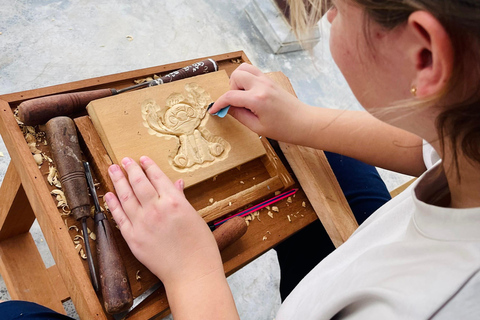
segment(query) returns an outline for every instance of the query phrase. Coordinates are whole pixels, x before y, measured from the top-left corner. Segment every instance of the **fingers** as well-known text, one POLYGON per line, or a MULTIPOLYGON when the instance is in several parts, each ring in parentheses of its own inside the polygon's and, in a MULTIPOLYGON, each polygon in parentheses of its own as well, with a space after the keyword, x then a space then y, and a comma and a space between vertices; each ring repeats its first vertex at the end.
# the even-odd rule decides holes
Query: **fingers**
POLYGON ((230 89, 233 90, 249 90, 254 87, 258 80, 258 76, 255 75, 247 71, 237 69, 231 76, 230 79, 230 89))
POLYGON ((178 179, 180 180, 177 180, 174 184, 177 189, 181 192, 183 193, 184 187, 184 183, 183 179, 178 179))
POLYGON ((230 108, 229 113, 241 123, 250 129, 258 134, 263 135, 262 128, 259 120, 256 114, 248 109, 244 108, 239 108, 234 107, 230 108))
POLYGON ((109 167, 108 172, 113 183, 119 200, 124 211, 128 214, 133 214, 140 208, 140 204, 137 199, 130 185, 130 184, 118 165, 114 164, 109 167))
POLYGON ((253 105, 253 100, 254 98, 252 94, 246 91, 236 90, 230 90, 218 98, 214 104, 208 112, 212 114, 217 112, 221 109, 228 105, 242 107, 249 108, 249 106, 253 105))
POLYGON ((265 74, 256 67, 248 63, 243 63, 235 70, 239 70, 246 71, 256 76, 261 76, 265 74))
POLYGON ((159 194, 152 184, 147 178, 141 167, 134 161, 130 158, 122 158, 122 164, 126 171, 128 175, 128 179, 135 195, 141 205, 144 206, 154 201, 158 198, 159 194))
POLYGON ((104 197, 110 211, 117 225, 125 236, 128 232, 132 225, 130 220, 124 211, 118 199, 112 192, 108 192, 104 197))
POLYGON ((171 181, 165 174, 156 164, 153 160, 146 156, 142 156, 140 159, 140 163, 146 175, 155 189, 159 195, 165 194, 169 194, 174 189, 174 185, 171 181))

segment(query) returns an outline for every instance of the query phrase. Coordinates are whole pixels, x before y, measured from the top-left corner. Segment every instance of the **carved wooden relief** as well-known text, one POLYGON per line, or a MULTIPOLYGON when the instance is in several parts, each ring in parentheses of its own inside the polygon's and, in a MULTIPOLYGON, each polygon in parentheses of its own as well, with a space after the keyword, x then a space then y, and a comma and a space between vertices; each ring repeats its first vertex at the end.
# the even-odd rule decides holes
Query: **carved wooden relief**
POLYGON ((207 112, 208 104, 229 90, 229 79, 224 69, 216 72, 142 89, 92 101, 86 109, 112 161, 118 164, 125 157, 130 157, 136 161, 143 155, 151 157, 172 181, 183 179, 187 188, 264 155, 266 151, 258 136, 229 115, 223 118, 212 116, 207 112))
POLYGON ((148 99, 142 102, 141 107, 142 117, 144 120, 143 125, 148 128, 148 133, 163 139, 168 138, 173 138, 177 140, 177 147, 172 154, 169 155, 169 162, 177 171, 186 171, 193 170, 197 167, 206 166, 212 164, 216 159, 221 160, 227 157, 230 150, 230 144, 222 137, 213 135, 205 126, 207 120, 206 116, 208 104, 212 101, 209 94, 204 89, 195 83, 189 83, 185 85, 183 93, 173 93, 169 95, 164 104, 153 99, 148 99))

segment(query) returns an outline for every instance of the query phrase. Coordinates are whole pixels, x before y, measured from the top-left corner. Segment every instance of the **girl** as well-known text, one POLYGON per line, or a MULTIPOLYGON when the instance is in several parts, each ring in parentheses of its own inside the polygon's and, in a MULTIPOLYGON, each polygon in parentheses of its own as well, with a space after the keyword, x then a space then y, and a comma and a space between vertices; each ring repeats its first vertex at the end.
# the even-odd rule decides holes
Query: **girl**
MULTIPOLYGON (((305 277, 284 302, 276 319, 372 319, 427 319, 475 318, 480 316, 480 307, 473 302, 480 291, 480 196, 480 150, 479 73, 480 2, 471 0, 335 0, 327 15, 331 28, 330 48, 333 57, 356 97, 368 112, 350 112, 309 107, 283 91, 252 65, 242 64, 230 77, 231 90, 217 100, 210 113, 231 104, 230 114, 257 133, 278 140, 309 146, 350 156, 377 166, 420 177, 411 187, 375 212, 347 242, 320 263, 305 277)), ((206 318, 233 319, 238 317, 223 271, 219 253, 209 230, 182 195, 182 181, 172 185, 157 166, 148 157, 141 157, 139 165, 127 157, 122 163, 128 175, 128 181, 117 166, 112 166, 109 171, 119 197, 108 193, 106 200, 126 240, 137 258, 159 277, 165 285, 172 312, 176 319, 206 318)), ((308 26, 309 17, 322 12, 322 1, 309 0, 309 10, 292 11, 294 27, 308 26)))
MULTIPOLYGON (((231 90, 217 100, 209 112, 213 113, 230 104, 230 114, 257 133, 273 139, 309 146, 346 155, 377 166, 420 177, 410 188, 384 205, 365 221, 346 243, 320 262, 298 285, 283 303, 276 319, 475 319, 480 317, 480 305, 475 303, 480 292, 480 196, 480 125, 479 78, 480 2, 473 0, 334 0, 327 14, 331 27, 330 47, 333 57, 356 97, 368 112, 353 112, 310 107, 283 91, 252 65, 242 64, 231 76, 231 90)), ((118 195, 106 194, 105 199, 122 233, 135 256, 164 282, 174 319, 238 319, 234 302, 225 278, 219 252, 209 229, 184 197, 182 180, 172 184, 150 158, 142 157, 139 165, 129 158, 123 159, 122 164, 128 174, 128 180, 117 165, 110 166, 109 172, 118 195)), ((323 0, 290 0, 292 23, 301 34, 325 9, 323 0)))

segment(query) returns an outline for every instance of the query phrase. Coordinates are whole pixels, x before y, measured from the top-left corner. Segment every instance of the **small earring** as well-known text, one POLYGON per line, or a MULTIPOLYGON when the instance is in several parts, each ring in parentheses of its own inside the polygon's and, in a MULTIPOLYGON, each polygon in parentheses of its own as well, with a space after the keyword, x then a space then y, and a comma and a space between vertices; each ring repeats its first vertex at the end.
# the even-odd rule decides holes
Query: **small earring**
POLYGON ((411 87, 410 91, 413 96, 416 96, 417 92, 417 90, 416 86, 412 86, 412 89, 411 87))

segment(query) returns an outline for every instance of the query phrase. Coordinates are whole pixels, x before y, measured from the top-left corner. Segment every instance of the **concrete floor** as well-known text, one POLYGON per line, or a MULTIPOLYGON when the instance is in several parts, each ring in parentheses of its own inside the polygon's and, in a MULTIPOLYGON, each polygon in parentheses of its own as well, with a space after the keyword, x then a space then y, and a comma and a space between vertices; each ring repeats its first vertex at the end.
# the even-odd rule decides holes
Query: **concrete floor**
MULTIPOLYGON (((275 55, 244 12, 249 0, 230 1, 222 0, 175 0, 140 0, 136 1, 120 0, 0 0, 0 87, 0 94, 16 92, 142 68, 239 50, 243 50, 252 62, 264 72, 281 71, 289 77, 299 98, 309 104, 321 107, 357 110, 361 109, 332 60, 328 48, 328 25, 322 24, 322 38, 314 50, 314 58, 302 51, 275 55)), ((270 251, 229 278, 241 319, 273 319, 280 304, 278 290, 279 270, 274 251, 270 251)), ((39 227, 35 223, 31 231, 48 267, 54 263, 39 227)), ((381 174, 390 190, 411 178, 382 170, 381 174)), ((0 182, 2 181, 10 159, 7 150, 0 136, 0 182)), ((0 299, 10 299, 4 283, 0 278, 0 299)), ((72 304, 66 303, 68 315, 78 318, 72 304)))

